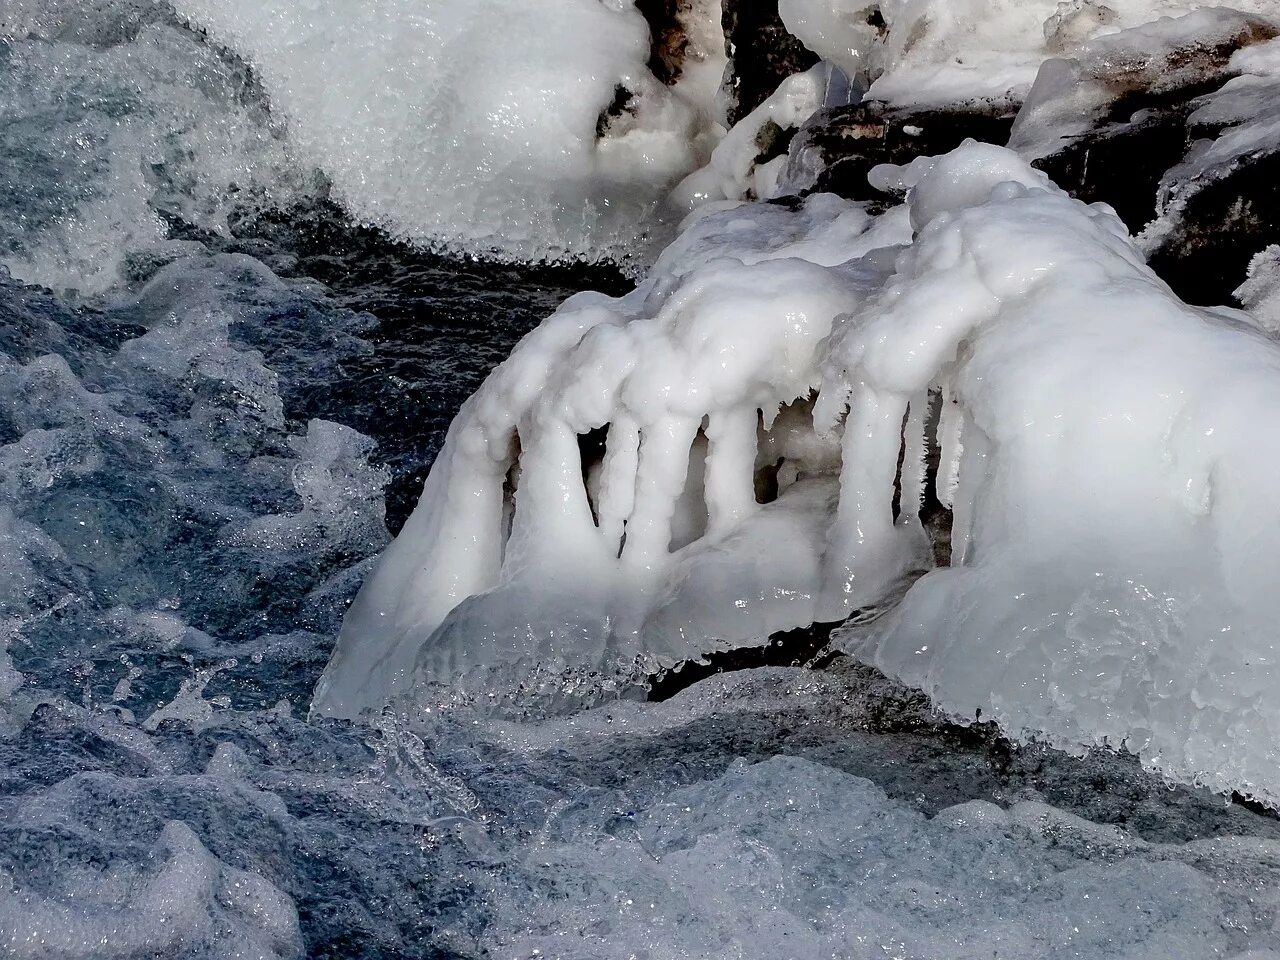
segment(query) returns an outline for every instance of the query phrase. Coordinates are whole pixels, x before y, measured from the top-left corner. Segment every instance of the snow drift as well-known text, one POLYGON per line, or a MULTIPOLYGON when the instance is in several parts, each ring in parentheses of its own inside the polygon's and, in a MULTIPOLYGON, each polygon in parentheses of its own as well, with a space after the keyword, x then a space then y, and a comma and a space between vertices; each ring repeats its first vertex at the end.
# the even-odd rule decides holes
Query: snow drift
POLYGON ((952 566, 919 579, 898 609, 845 639, 850 649, 921 688, 958 716, 997 717, 1009 730, 1066 744, 1123 743, 1169 774, 1279 800, 1274 623, 1280 612, 1269 553, 1280 532, 1266 505, 1280 442, 1264 412, 1280 404, 1280 350, 1244 312, 1187 307, 1152 273, 1111 209, 1074 202, 1010 150, 970 142, 951 154, 875 171, 879 184, 910 189, 909 203, 880 216, 827 195, 795 208, 746 205, 697 217, 632 295, 579 295, 521 343, 459 415, 414 516, 361 592, 315 698, 316 711, 348 716, 434 683, 517 676, 547 662, 600 670, 638 662, 645 670, 884 602, 903 578, 929 564, 919 516, 928 435, 940 446, 936 499, 954 508, 952 566), (941 422, 928 425, 929 395, 941 396, 941 422))

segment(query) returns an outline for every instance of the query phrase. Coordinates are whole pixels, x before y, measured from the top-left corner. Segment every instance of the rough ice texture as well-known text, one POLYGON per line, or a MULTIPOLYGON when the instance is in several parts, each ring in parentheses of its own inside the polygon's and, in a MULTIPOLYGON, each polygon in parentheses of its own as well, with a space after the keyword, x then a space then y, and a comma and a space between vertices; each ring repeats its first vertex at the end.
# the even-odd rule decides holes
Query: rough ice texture
MULTIPOLYGON (((819 54, 844 68, 851 75, 864 74, 874 81, 867 96, 895 107, 936 107, 975 101, 1014 107, 1025 97, 1045 59, 1072 54, 1087 41, 1169 16, 1176 16, 1213 5, 1177 0, 1139 0, 1108 4, 1087 0, 897 0, 872 4, 856 0, 780 0, 780 10, 788 29, 819 54)), ((1266 0, 1241 0, 1228 5, 1237 11, 1275 16, 1274 4, 1266 0)))
POLYGON ((857 206, 820 194, 794 212, 772 205, 742 206, 696 219, 635 292, 618 300, 582 294, 522 342, 459 415, 415 514, 356 600, 315 701, 318 711, 349 715, 431 682, 522 675, 536 662, 596 669, 637 660, 648 669, 883 601, 905 574, 926 564, 920 521, 929 397, 941 395, 937 500, 954 509, 952 567, 923 577, 895 612, 845 640, 851 650, 920 688, 958 716, 995 718, 1017 736, 1044 736, 1062 745, 1121 744, 1175 777, 1280 800, 1274 582, 1270 552, 1280 532, 1266 510, 1278 439, 1261 413, 1280 403, 1280 349, 1245 312, 1187 307, 1151 271, 1111 208, 1074 202, 1009 149, 969 143, 948 155, 875 171, 880 185, 910 189, 909 203, 876 220, 857 206), (764 468, 776 466, 777 500, 758 496, 764 468))
POLYGON ((884 281, 893 254, 857 255, 909 239, 903 215, 874 221, 858 206, 827 195, 811 198, 796 212, 777 206, 743 206, 696 219, 657 262, 649 279, 624 298, 579 294, 522 342, 459 413, 415 512, 354 605, 316 698, 317 710, 345 715, 379 704, 411 683, 415 667, 425 679, 481 678, 550 661, 602 668, 640 661, 649 669, 822 618, 812 591, 836 492, 840 443, 812 431, 808 407, 817 378, 818 347, 835 318, 884 281), (768 485, 777 487, 776 501, 759 503, 768 485))
MULTIPOLYGON (((664 86, 646 66, 651 51, 648 24, 628 0, 561 0, 532 4, 519 0, 369 0, 334 6, 300 5, 289 0, 177 0, 178 12, 252 64, 303 157, 325 173, 353 216, 406 239, 528 259, 565 254, 621 254, 636 238, 637 226, 674 181, 704 160, 711 145, 713 88, 707 70, 689 69, 676 87, 664 86)), ((715 64, 718 52, 692 49, 686 59, 715 64)), ((705 18, 719 15, 710 3, 700 5, 705 18)))

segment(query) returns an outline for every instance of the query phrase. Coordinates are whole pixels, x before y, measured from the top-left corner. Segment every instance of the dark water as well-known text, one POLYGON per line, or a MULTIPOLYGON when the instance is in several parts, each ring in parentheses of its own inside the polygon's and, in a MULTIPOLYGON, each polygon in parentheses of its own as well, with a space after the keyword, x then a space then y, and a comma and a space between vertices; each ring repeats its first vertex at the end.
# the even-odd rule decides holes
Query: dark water
POLYGON ((441 957, 1211 957, 1280 949, 1280 824, 1240 805, 1163 783, 1108 752, 1079 759, 940 722, 922 701, 846 660, 819 671, 768 669, 712 676, 662 703, 615 703, 576 717, 506 721, 457 710, 384 717, 364 725, 306 721, 309 697, 351 598, 377 552, 403 523, 454 411, 518 338, 576 289, 624 290, 627 281, 608 268, 503 266, 409 251, 349 223, 307 176, 288 172, 270 118, 243 69, 141 3, 105 6, 101 28, 50 42, 0 43, 0 257, 29 282, 0 279, 0 957, 420 958, 441 957), (230 168, 237 190, 213 189, 230 168))

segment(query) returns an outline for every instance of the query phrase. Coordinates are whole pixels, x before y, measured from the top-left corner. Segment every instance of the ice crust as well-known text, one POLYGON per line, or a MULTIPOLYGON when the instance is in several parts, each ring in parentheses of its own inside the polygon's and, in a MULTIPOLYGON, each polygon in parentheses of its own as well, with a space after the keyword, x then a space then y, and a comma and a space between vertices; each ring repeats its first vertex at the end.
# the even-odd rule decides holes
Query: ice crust
POLYGON ((1271 0, 1240 0, 1222 6, 1177 0, 1130 0, 1109 4, 1088 0, 899 0, 871 4, 854 0, 780 0, 779 10, 788 29, 819 55, 841 66, 851 76, 865 75, 872 82, 867 98, 903 108, 926 108, 975 103, 999 108, 1016 107, 1028 93, 1042 64, 1050 58, 1075 56, 1090 41, 1159 20, 1204 10, 1207 16, 1235 11, 1274 18, 1277 12, 1271 0), (868 19, 875 10, 878 20, 868 19))
POLYGON ((519 0, 362 0, 354 6, 300 5, 289 0, 177 0, 177 12, 252 64, 303 157, 323 171, 352 216, 409 240, 531 260, 567 254, 594 257, 625 254, 667 188, 706 159, 716 133, 714 98, 723 61, 716 3, 691 4, 687 75, 674 88, 663 85, 648 68, 650 29, 629 0, 551 0, 534 4, 519 0), (627 105, 613 121, 603 117, 621 94, 627 105))
POLYGON ((313 708, 348 716, 436 682, 482 686, 528 676, 534 664, 613 670, 637 663, 647 670, 883 602, 905 575, 930 564, 920 521, 929 397, 940 397, 938 501, 954 510, 951 567, 923 577, 895 611, 845 641, 849 649, 920 688, 957 716, 993 718, 1018 737, 1042 736, 1062 745, 1123 744, 1166 774, 1277 801, 1280 704, 1274 694, 1276 599, 1269 550, 1279 533, 1265 509, 1274 440, 1265 418, 1242 415, 1280 402, 1280 348, 1246 312, 1187 307, 1151 271, 1111 208, 1074 202, 1011 150, 971 142, 950 154, 873 172, 878 185, 911 190, 908 203, 876 218, 861 206, 819 194, 795 209, 748 204, 695 217, 637 290, 622 299, 580 294, 523 341, 459 414, 410 524, 383 557, 351 611, 313 708), (762 468, 777 464, 777 500, 760 504, 755 491, 762 468), (602 457, 584 456, 578 438, 608 426, 602 457))

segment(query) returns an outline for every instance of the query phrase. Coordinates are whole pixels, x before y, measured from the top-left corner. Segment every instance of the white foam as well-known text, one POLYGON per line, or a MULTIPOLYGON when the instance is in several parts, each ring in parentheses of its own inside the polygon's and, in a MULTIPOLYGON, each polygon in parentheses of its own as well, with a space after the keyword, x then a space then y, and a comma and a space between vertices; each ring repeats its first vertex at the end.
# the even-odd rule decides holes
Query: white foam
POLYGON ((49 958, 118 958, 126 960, 165 956, 200 957, 239 957, 245 960, 286 960, 303 956, 303 947, 296 910, 290 898, 261 876, 230 867, 213 856, 186 824, 174 820, 164 825, 150 869, 112 864, 97 868, 88 864, 70 864, 58 877, 60 888, 54 897, 13 887, 12 879, 0 874, 0 949, 16 960, 45 960, 49 958))
POLYGON ((112 12, 56 0, 29 0, 15 14, 17 39, 5 44, 5 67, 0 79, 0 123, 5 127, 4 161, 20 172, 11 182, 11 215, 0 223, 0 265, 25 282, 95 295, 121 282, 132 254, 183 248, 167 242, 166 215, 210 232, 227 232, 227 217, 238 203, 285 202, 301 185, 293 163, 262 105, 246 94, 239 71, 188 32, 155 20, 162 15, 144 3, 119 4, 112 12))

